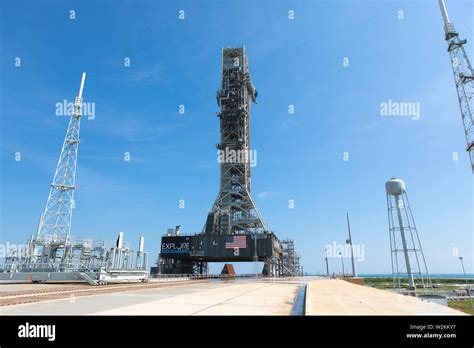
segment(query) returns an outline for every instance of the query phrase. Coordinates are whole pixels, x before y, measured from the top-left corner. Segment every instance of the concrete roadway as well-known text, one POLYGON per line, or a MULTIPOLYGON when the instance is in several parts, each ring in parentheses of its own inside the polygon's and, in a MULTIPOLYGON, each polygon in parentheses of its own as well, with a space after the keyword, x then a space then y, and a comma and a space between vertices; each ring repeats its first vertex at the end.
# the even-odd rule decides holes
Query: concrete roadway
POLYGON ((312 282, 307 286, 305 315, 467 315, 464 313, 456 310, 424 299, 401 295, 392 292, 354 284, 338 279, 320 279, 322 280, 312 282))
POLYGON ((0 315, 143 315, 287 315, 291 313, 294 301, 299 287, 315 278, 306 277, 294 279, 248 279, 224 280, 212 280, 203 283, 183 284, 167 287, 105 294, 81 297, 71 297, 67 299, 55 300, 11 306, 0 307, 0 315))
MULTIPOLYGON (((0 315, 287 315, 291 314, 298 290, 301 286, 308 283, 306 295, 306 315, 461 315, 465 313, 425 300, 396 294, 391 292, 353 284, 340 280, 303 277, 305 278, 212 280, 196 283, 184 283, 163 287, 95 295, 56 300, 10 306, 0 307, 0 315)), ((26 289, 33 284, 26 284, 19 287, 26 289)))

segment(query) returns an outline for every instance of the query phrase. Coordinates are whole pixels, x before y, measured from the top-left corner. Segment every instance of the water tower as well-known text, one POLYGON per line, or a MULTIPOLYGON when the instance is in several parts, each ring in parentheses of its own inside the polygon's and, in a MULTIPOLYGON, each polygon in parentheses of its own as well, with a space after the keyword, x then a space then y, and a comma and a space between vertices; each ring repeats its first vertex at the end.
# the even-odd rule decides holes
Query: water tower
POLYGON ((404 181, 396 178, 391 178, 385 185, 387 200, 391 253, 392 273, 394 282, 394 286, 401 290, 402 286, 402 282, 408 281, 408 290, 415 290, 416 286, 426 287, 431 286, 431 280, 429 275, 417 230, 409 202, 404 181))

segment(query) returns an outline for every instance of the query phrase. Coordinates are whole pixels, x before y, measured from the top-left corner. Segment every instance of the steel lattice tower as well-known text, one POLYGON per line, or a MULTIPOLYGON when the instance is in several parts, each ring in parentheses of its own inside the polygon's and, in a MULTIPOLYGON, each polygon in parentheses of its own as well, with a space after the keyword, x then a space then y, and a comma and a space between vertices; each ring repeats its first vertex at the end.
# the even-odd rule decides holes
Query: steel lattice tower
POLYGON ((300 265, 300 257, 295 250, 294 243, 293 239, 284 239, 286 240, 281 240, 283 261, 282 263, 283 269, 283 276, 298 276, 302 275, 302 268, 300 265))
POLYGON ((59 159, 51 186, 45 209, 41 216, 40 222, 37 233, 37 239, 41 236, 50 236, 54 242, 68 241, 70 237, 72 210, 74 206, 75 179, 79 142, 80 122, 82 115, 82 93, 85 81, 86 73, 83 73, 78 95, 75 100, 73 111, 71 116, 59 159))
POLYGON ((251 195, 250 131, 250 105, 251 101, 255 102, 257 93, 251 81, 245 49, 241 48, 224 48, 222 52, 222 71, 221 88, 217 93, 217 101, 221 111, 217 114, 220 120, 221 142, 216 146, 220 154, 220 190, 217 198, 208 216, 203 232, 209 234, 216 234, 220 235, 263 232, 267 230, 266 225, 256 207, 251 195))
POLYGON ((413 216, 406 192, 405 183, 399 179, 393 178, 385 183, 387 198, 388 218, 390 239, 392 271, 394 284, 400 291, 401 287, 401 282, 404 278, 408 280, 409 289, 414 290, 416 286, 415 281, 415 277, 419 279, 423 287, 432 285, 422 248, 413 216))
POLYGON ((474 120, 473 116, 474 108, 474 73, 464 47, 466 40, 461 40, 453 25, 450 21, 447 12, 444 0, 438 0, 444 22, 445 39, 448 45, 448 51, 450 55, 451 61, 458 98, 467 144, 466 151, 468 151, 470 158, 472 172, 474 173, 474 120))

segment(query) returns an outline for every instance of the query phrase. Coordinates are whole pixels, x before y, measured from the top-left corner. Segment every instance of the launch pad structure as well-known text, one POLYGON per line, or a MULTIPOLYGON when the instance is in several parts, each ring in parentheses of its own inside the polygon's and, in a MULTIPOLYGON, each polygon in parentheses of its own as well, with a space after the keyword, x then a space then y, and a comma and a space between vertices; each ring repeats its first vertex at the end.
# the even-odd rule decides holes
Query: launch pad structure
MULTIPOLYGON (((251 193, 250 104, 256 102, 257 92, 253 84, 244 47, 236 48, 224 48, 222 52, 222 70, 221 87, 217 93, 217 100, 220 110, 217 114, 220 121, 220 143, 216 146, 219 152, 220 176, 220 190, 207 218, 201 233, 193 235, 181 235, 178 227, 162 237, 158 266, 158 274, 207 274, 209 262, 264 262, 262 275, 273 276, 287 276, 300 275, 299 256, 295 253, 293 240, 280 241, 267 226, 256 206, 251 193)), ((143 250, 144 238, 140 236, 138 251, 132 250, 120 231, 116 242, 73 237, 71 233, 72 212, 75 207, 74 197, 80 126, 82 115, 82 95, 85 79, 84 72, 80 85, 44 211, 41 215, 37 233, 29 238, 25 248, 9 253, 0 267, 0 281, 24 281, 35 282, 58 281, 84 281, 94 285, 117 281, 148 281, 147 261, 148 253, 143 250)))
MULTIPOLYGON (((216 114, 220 122, 220 143, 216 145, 219 154, 220 174, 220 190, 207 218, 201 233, 193 235, 181 235, 178 229, 169 231, 162 239, 157 271, 162 274, 190 274, 207 272, 207 262, 242 262, 257 261, 264 262, 263 275, 270 276, 281 276, 295 273, 295 259, 293 253, 290 261, 288 257, 288 253, 284 253, 282 243, 273 232, 269 230, 252 197, 251 188, 250 109, 251 102, 256 103, 258 93, 252 82, 248 60, 244 47, 222 49, 222 66, 221 87, 217 92, 216 98, 220 111, 216 114)), ((299 273, 299 259, 296 273, 299 273)))
POLYGON ((147 264, 147 254, 144 250, 144 238, 140 236, 138 249, 136 253, 131 249, 129 244, 123 240, 123 232, 120 232, 116 242, 71 237, 71 227, 72 213, 75 206, 74 198, 76 169, 79 143, 80 123, 82 116, 82 95, 86 74, 83 73, 78 95, 75 100, 74 107, 64 141, 44 212, 42 213, 36 235, 30 237, 26 246, 18 250, 11 251, 5 258, 4 264, 0 266, 0 281, 15 282, 21 281, 34 282, 54 281, 58 282, 73 281, 84 281, 92 285, 102 285, 108 282, 127 281, 147 281, 148 277, 147 264))
POLYGON ((300 256, 295 249, 294 240, 290 239, 281 240, 282 249, 283 267, 283 276, 299 276, 303 275, 302 267, 300 264, 300 256))
MULTIPOLYGON (((222 49, 222 66, 221 85, 216 95, 217 103, 220 108, 217 114, 220 124, 220 142, 216 146, 219 154, 220 184, 218 195, 210 210, 200 233, 189 235, 181 235, 179 228, 169 231, 162 237, 158 264, 159 274, 202 274, 207 272, 209 262, 264 262, 263 274, 269 276, 292 276, 301 275, 300 256, 296 253, 293 240, 281 240, 268 227, 252 198, 251 183, 252 152, 250 144, 250 104, 256 102, 258 94, 251 77, 248 59, 244 47, 230 47, 222 49)), ((4 264, 0 266, 0 281, 60 281, 79 280, 98 285, 109 281, 148 280, 147 253, 143 250, 144 238, 140 237, 137 251, 132 250, 121 232, 115 242, 73 237, 71 233, 72 212, 75 207, 74 193, 76 188, 75 181, 82 110, 82 99, 85 77, 83 73, 78 95, 77 95, 45 208, 41 215, 37 233, 29 238, 25 247, 6 255, 4 264)), ((416 274, 422 287, 429 286, 431 282, 404 187, 404 183, 392 178, 386 186, 394 281, 400 289, 401 279, 407 279, 410 288, 416 288, 416 274)), ((474 71, 465 49, 466 40, 462 39, 449 18, 444 0, 438 0, 444 24, 444 36, 450 58, 464 132, 472 172, 474 173, 474 71)))

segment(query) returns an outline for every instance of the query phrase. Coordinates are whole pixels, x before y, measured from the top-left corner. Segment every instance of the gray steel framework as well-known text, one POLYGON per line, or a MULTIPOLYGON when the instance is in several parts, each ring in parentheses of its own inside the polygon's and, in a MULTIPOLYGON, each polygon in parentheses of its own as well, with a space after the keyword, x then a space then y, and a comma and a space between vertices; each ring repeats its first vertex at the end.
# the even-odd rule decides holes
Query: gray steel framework
MULTIPOLYGON (((247 58, 244 47, 222 49, 222 66, 221 87, 217 92, 217 102, 221 110, 217 114, 220 121, 220 142, 217 146, 220 166, 220 189, 200 234, 192 235, 181 235, 179 228, 169 229, 166 235, 162 237, 162 247, 156 270, 159 274, 168 273, 192 274, 207 272, 207 262, 264 262, 263 275, 272 276, 282 276, 284 267, 281 242, 267 226, 253 201, 251 193, 251 167, 254 162, 250 146, 250 103, 256 102, 257 92, 252 82, 247 58), (240 246, 228 246, 228 244, 236 243, 237 239, 240 246)), ((301 273, 299 266, 295 267, 300 261, 295 253, 287 264, 288 274, 301 273)))
POLYGON ((221 88, 217 93, 217 102, 221 110, 217 114, 220 120, 221 142, 216 146, 219 151, 220 167, 220 190, 203 229, 203 233, 222 235, 252 233, 260 233, 267 231, 267 227, 258 210, 251 196, 250 127, 250 103, 256 101, 257 93, 252 83, 245 51, 243 47, 240 48, 224 48, 222 52, 222 69, 221 88))
POLYGON ((85 81, 86 73, 83 73, 78 95, 75 100, 73 112, 70 118, 69 124, 63 144, 57 166, 51 186, 45 209, 41 216, 37 236, 44 235, 51 235, 54 242, 66 242, 70 236, 71 227, 72 213, 74 206, 74 193, 76 188, 75 183, 78 149, 80 141, 79 137, 80 129, 80 123, 82 116, 82 93, 85 81))
POLYGON ((0 280, 15 281, 59 281, 82 280, 92 285, 102 284, 115 281, 144 280, 148 278, 147 269, 148 253, 143 251, 143 237, 140 238, 139 245, 137 252, 130 248, 129 243, 122 240, 124 234, 119 234, 120 242, 97 240, 82 238, 69 237, 67 242, 63 243, 55 242, 51 236, 31 237, 28 241, 27 248, 17 253, 12 253, 5 259, 5 263, 0 266, 0 280))
MULTIPOLYGON (((220 169, 220 189, 200 234, 188 237, 192 247, 188 255, 179 254, 161 253, 158 262, 158 272, 181 273, 204 272, 207 268, 207 262, 234 262, 263 261, 265 265, 262 274, 270 276, 282 276, 282 259, 281 244, 277 237, 269 230, 257 208, 251 194, 251 170, 253 154, 250 147, 250 103, 256 102, 257 92, 253 85, 249 69, 247 56, 243 47, 222 49, 222 67, 221 86, 216 96, 220 110, 217 114, 220 121, 220 143, 215 146, 218 150, 220 169), (228 249, 223 246, 237 235, 246 235, 244 246, 228 249)), ((172 236, 178 236, 177 232, 170 229, 167 236, 163 236, 162 242, 172 236)))
POLYGON ((474 120, 473 116, 474 110, 474 72, 465 50, 464 46, 467 40, 461 40, 453 25, 450 21, 447 12, 444 0, 438 0, 444 23, 445 39, 448 45, 448 51, 450 55, 453 72, 464 129, 467 145, 466 149, 470 159, 472 172, 474 173, 474 120))
POLYGON ((298 276, 302 275, 302 269, 300 266, 300 256, 296 253, 294 245, 294 241, 291 239, 281 240, 282 250, 282 270, 283 276, 298 276))

